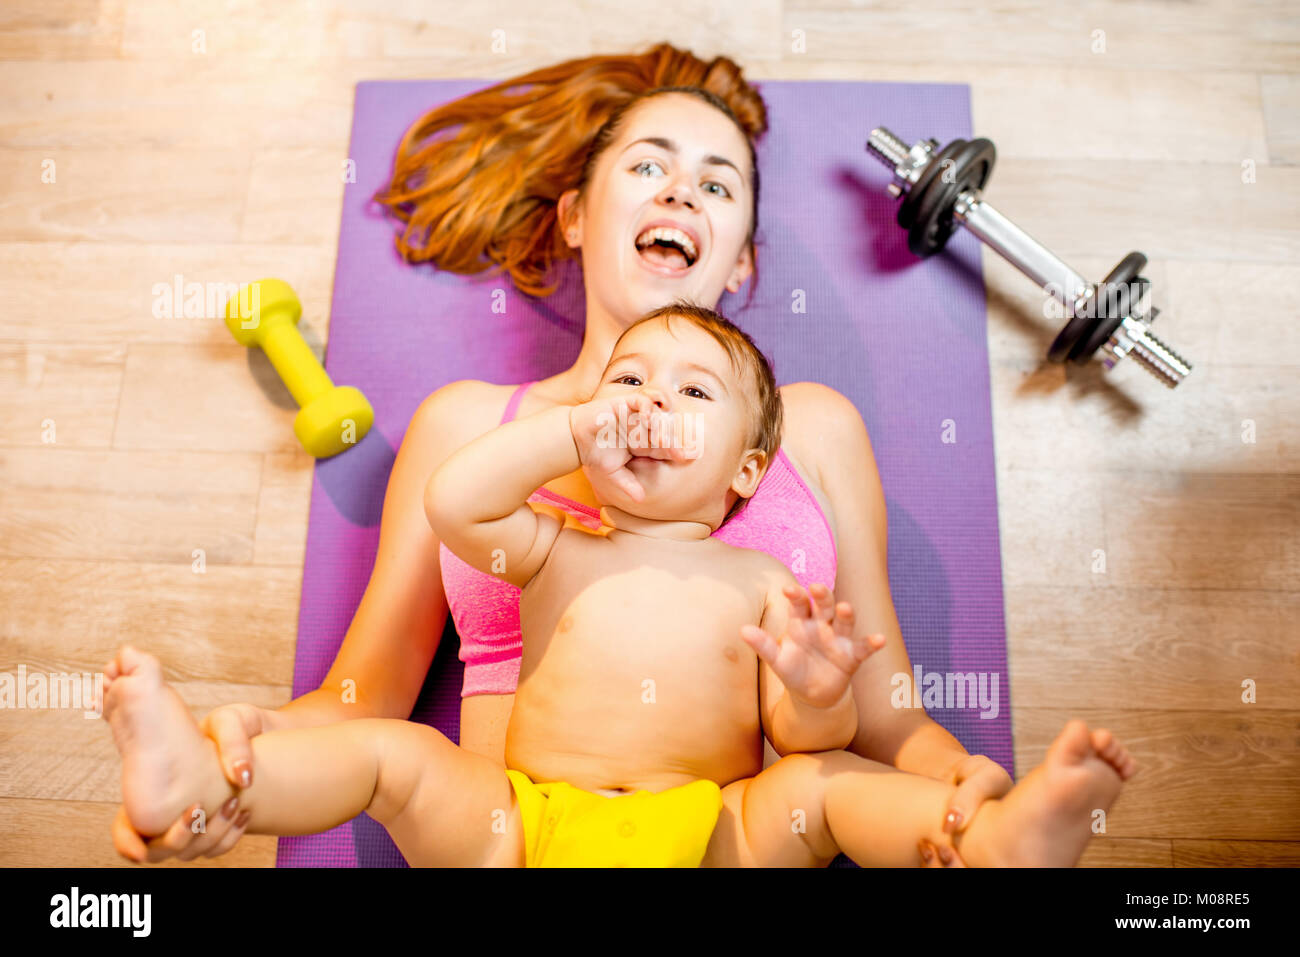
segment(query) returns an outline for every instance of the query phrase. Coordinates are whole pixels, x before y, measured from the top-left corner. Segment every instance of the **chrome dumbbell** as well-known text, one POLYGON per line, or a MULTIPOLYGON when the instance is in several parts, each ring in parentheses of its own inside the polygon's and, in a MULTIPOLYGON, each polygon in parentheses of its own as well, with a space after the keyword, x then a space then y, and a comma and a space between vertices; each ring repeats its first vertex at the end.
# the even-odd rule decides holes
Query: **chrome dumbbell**
POLYGON ((921 140, 910 147, 885 127, 871 131, 865 150, 894 171, 887 191, 901 202, 896 222, 908 231, 908 248, 922 258, 941 250, 958 225, 963 226, 1063 304, 1068 321, 1047 352, 1050 361, 1084 364, 1100 349, 1107 370, 1126 355, 1131 356, 1170 389, 1191 372, 1191 365, 1152 334, 1149 327, 1160 311, 1149 305, 1150 281, 1139 274, 1148 261, 1141 252, 1129 252, 1101 283, 1091 283, 983 200, 982 191, 993 169, 997 152, 989 139, 954 140, 941 150, 936 139, 921 140))

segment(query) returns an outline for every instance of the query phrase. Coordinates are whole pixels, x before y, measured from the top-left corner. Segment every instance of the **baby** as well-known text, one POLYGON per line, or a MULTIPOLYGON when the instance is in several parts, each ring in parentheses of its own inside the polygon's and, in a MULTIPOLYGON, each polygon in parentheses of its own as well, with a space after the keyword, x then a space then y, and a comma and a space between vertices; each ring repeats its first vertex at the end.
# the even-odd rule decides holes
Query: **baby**
MULTIPOLYGON (((886 639, 856 633, 853 610, 818 583, 805 591, 783 564, 764 552, 733 547, 710 536, 756 489, 781 440, 781 406, 770 368, 748 336, 713 311, 681 302, 651 312, 622 333, 592 399, 507 422, 452 453, 429 479, 424 504, 432 529, 463 561, 521 587, 522 669, 506 736, 506 767, 460 748, 430 726, 390 719, 360 719, 322 727, 268 732, 252 739, 258 780, 238 794, 251 832, 289 835, 325 831, 365 811, 385 826, 408 861, 415 865, 822 866, 842 851, 862 865, 916 865, 918 840, 955 847, 968 865, 1074 864, 1088 843, 1093 811, 1108 808, 1136 765, 1109 733, 1070 721, 1038 767, 1001 799, 984 801, 955 839, 941 832, 942 817, 953 786, 845 753, 858 725, 851 675, 886 639), (526 501, 536 488, 582 467, 602 508, 599 533, 526 501), (763 735, 783 758, 763 770, 763 735)), ((155 836, 196 803, 211 813, 233 795, 215 752, 151 657, 125 647, 106 669, 105 711, 124 761, 123 804, 136 831, 155 836)))

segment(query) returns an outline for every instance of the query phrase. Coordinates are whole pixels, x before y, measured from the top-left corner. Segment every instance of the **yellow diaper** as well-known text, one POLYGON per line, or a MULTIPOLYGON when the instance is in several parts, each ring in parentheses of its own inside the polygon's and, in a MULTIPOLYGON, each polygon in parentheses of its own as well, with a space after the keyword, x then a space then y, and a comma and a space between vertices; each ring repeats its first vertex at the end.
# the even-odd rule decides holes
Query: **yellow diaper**
POLYGON ((535 784, 522 772, 507 769, 507 774, 517 796, 522 814, 525 842, 525 862, 527 867, 698 867, 704 855, 722 807, 721 790, 715 782, 702 779, 661 792, 640 791, 611 798, 591 793, 561 782, 535 784))

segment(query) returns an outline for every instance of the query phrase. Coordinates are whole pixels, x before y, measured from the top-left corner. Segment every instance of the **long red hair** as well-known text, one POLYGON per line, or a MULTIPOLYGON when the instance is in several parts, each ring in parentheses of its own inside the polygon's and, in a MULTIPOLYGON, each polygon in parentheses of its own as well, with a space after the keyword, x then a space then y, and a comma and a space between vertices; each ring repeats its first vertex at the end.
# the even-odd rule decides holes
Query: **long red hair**
MULTIPOLYGON (((753 204, 748 242, 752 255, 757 222, 759 182, 753 142, 767 130, 766 106, 733 60, 721 56, 707 62, 663 42, 642 53, 576 58, 504 81, 430 110, 411 125, 399 145, 389 186, 374 198, 407 225, 396 238, 397 249, 408 262, 434 261, 440 269, 464 275, 479 274, 496 263, 525 295, 544 297, 555 291, 559 282, 544 285, 554 262, 578 255, 563 240, 557 214, 558 197, 576 187, 583 196, 598 157, 617 136, 628 109, 644 98, 674 91, 694 95, 725 113, 741 129, 749 146, 753 204)), ((757 279, 757 258, 750 298, 757 279)))

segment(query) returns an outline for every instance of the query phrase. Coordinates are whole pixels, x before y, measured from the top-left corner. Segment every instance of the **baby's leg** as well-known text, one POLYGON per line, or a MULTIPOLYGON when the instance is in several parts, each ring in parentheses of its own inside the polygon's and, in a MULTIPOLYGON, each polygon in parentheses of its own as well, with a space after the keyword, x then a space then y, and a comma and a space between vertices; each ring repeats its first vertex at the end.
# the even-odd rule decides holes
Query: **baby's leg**
POLYGON ((1066 866, 1076 863, 1090 837, 1094 810, 1108 809, 1136 765, 1126 751, 1104 729, 1089 733, 1083 721, 1072 721, 1054 742, 1045 761, 1003 798, 983 802, 963 833, 954 840, 941 831, 942 814, 955 788, 936 780, 911 774, 841 751, 789 755, 757 776, 724 788, 724 809, 705 858, 704 865, 823 866, 841 850, 860 864, 870 866, 905 866, 921 864, 917 843, 925 837, 937 846, 952 844, 971 866, 1026 865, 1066 866))
MULTIPOLYGON (((252 738, 256 781, 238 794, 240 806, 249 813, 248 832, 287 835, 323 832, 366 811, 388 829, 399 849, 412 864, 439 865, 523 864, 522 823, 505 770, 488 759, 460 750, 438 731, 423 725, 388 719, 360 719, 329 726, 272 732, 252 738)), ((123 802, 132 825, 144 835, 162 834, 181 813, 197 804, 210 816, 236 792, 224 778, 214 744, 202 733, 175 691, 163 683, 159 662, 128 647, 106 669, 104 710, 123 760, 123 802)))

